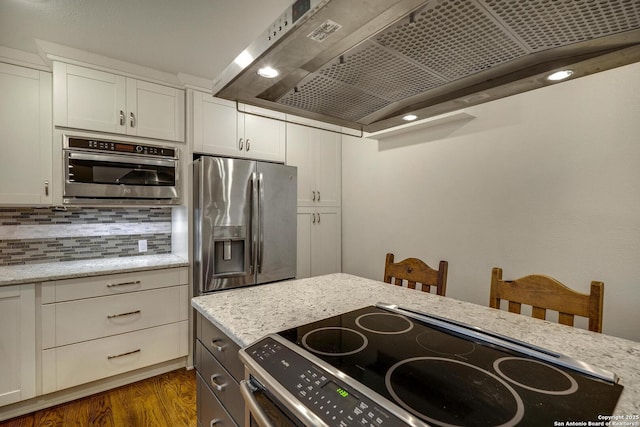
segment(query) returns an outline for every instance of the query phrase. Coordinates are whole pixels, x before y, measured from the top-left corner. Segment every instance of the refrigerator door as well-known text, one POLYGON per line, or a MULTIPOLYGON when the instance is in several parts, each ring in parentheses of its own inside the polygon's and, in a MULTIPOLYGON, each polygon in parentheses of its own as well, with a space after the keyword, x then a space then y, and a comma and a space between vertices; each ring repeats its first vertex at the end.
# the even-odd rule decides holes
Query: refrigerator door
POLYGON ((256 219, 258 223, 257 250, 257 283, 266 283, 295 277, 296 273, 297 211, 297 167, 262 162, 258 162, 256 167, 259 212, 256 219))
POLYGON ((210 157, 204 156, 194 162, 194 177, 195 253, 194 277, 200 294, 220 290, 255 284, 255 268, 251 256, 256 250, 252 245, 251 215, 254 189, 252 177, 255 176, 255 162, 246 160, 210 157))

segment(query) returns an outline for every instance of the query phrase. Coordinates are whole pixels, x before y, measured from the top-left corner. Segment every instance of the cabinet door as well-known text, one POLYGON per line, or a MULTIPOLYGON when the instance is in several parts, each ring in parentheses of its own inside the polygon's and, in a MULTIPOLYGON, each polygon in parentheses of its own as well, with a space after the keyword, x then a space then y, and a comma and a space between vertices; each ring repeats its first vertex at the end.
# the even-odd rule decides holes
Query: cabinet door
POLYGON ((237 113, 235 103, 213 97, 209 94, 196 91, 190 91, 192 114, 191 120, 193 144, 193 152, 200 153, 238 157, 241 153, 238 143, 238 134, 237 113))
POLYGON ((312 241, 311 248, 311 275, 314 276, 340 272, 341 270, 341 229, 340 212, 339 208, 323 208, 316 211, 315 223, 312 217, 311 237, 312 241))
POLYGON ((341 206, 341 135, 334 132, 319 130, 314 130, 315 135, 314 142, 314 157, 316 164, 316 201, 323 206, 341 206))
POLYGON ((336 207, 315 208, 309 207, 300 207, 297 213, 297 278, 303 278, 339 272, 341 271, 341 225, 340 208, 336 207))
POLYGON ((77 128, 115 133, 126 133, 126 78, 118 75, 62 63, 55 62, 53 66, 54 80, 54 125, 59 126, 77 128))
POLYGON ((0 136, 0 148, 3 154, 0 158, 0 204, 21 205, 26 204, 30 205, 51 204, 52 163, 51 86, 51 74, 16 66, 0 63, 0 136))
POLYGON ((316 169, 313 162, 312 149, 314 145, 310 132, 313 129, 303 126, 289 123, 286 125, 287 135, 286 164, 297 167, 297 182, 298 186, 297 197, 297 201, 298 205, 309 206, 313 204, 312 197, 314 190, 315 192, 316 169))
POLYGON ((128 77, 126 81, 127 97, 127 134, 183 142, 184 140, 184 91, 169 87, 133 79, 128 77))
POLYGON ((263 117, 255 114, 265 114, 277 116, 277 113, 268 111, 255 107, 244 106, 243 108, 250 113, 238 113, 238 137, 244 139, 244 148, 245 152, 244 157, 260 160, 279 162, 285 162, 286 134, 286 126, 284 121, 263 117))
POLYGON ((0 354, 1 358, 0 369, 0 407, 9 404, 30 398, 35 396, 35 375, 36 371, 35 356, 36 352, 35 347, 36 340, 35 331, 35 284, 20 285, 0 287, 0 354))
POLYGON ((297 215, 297 268, 296 279, 311 277, 311 265, 312 261, 311 256, 311 245, 312 223, 312 216, 314 213, 308 209, 299 209, 297 215))
POLYGON ((335 132, 294 124, 287 124, 287 164, 298 166, 298 206, 340 206, 341 202, 341 135, 335 132))

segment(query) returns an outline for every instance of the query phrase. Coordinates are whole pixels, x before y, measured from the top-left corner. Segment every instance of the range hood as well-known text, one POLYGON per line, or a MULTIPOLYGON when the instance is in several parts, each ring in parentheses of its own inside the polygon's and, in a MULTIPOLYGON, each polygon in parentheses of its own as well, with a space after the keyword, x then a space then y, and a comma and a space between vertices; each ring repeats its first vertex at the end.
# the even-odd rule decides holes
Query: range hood
POLYGON ((290 7, 228 67, 213 82, 214 96, 368 132, 374 132, 407 123, 401 118, 410 113, 422 119, 553 84, 546 77, 553 70, 570 69, 574 78, 640 61, 640 0, 298 0, 290 7), (258 76, 258 69, 270 67, 280 72, 274 79, 258 76))

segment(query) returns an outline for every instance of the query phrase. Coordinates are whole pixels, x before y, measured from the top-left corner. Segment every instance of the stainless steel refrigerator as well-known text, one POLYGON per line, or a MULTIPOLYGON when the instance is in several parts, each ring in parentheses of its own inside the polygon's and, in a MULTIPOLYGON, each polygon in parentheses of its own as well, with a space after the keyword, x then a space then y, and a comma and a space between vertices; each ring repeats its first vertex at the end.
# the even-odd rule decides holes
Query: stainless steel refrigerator
POLYGON ((297 172, 296 167, 258 161, 202 156, 194 162, 194 276, 197 293, 202 294, 227 289, 267 283, 296 277, 296 262, 297 222, 296 218, 297 172))

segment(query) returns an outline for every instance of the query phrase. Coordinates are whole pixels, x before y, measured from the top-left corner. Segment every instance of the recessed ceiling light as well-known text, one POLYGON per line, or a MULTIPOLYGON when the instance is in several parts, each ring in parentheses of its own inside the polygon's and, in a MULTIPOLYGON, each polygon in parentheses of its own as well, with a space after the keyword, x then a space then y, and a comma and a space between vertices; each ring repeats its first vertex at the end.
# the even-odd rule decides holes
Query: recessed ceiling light
POLYGON ((235 58, 234 62, 238 65, 243 69, 253 62, 253 57, 245 50, 244 50, 235 58))
POLYGON ((263 67, 258 70, 257 72, 261 77, 270 78, 274 78, 278 76, 279 72, 275 69, 271 67, 267 66, 268 67, 263 67))
POLYGON ((417 116, 413 114, 408 114, 403 117, 403 120, 408 121, 412 121, 417 119, 417 116))
POLYGON ((573 74, 573 70, 561 70, 553 73, 547 76, 547 79, 551 81, 558 81, 563 80, 569 77, 573 74))

